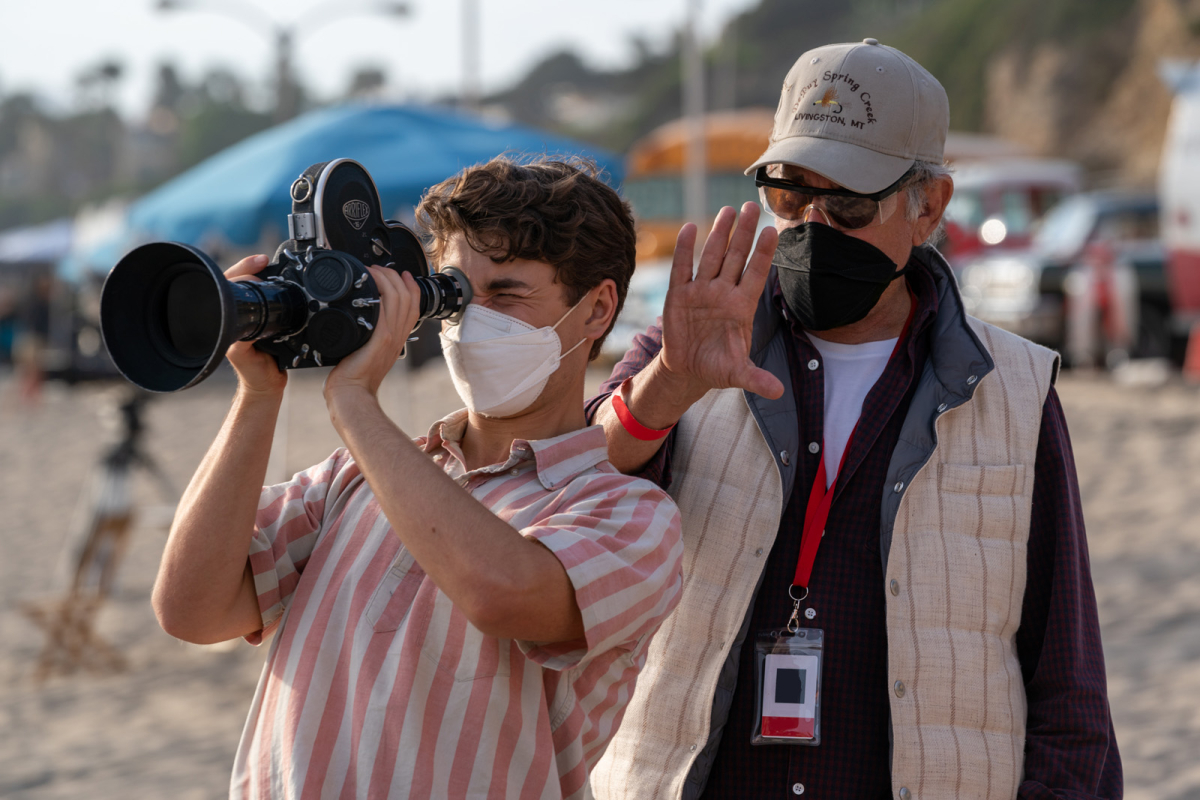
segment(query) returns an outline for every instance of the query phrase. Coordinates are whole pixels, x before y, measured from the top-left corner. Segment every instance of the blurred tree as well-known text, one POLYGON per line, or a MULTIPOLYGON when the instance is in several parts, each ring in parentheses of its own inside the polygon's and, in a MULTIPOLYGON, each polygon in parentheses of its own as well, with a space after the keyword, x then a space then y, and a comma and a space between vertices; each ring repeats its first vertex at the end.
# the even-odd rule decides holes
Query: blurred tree
POLYGON ((940 0, 928 3, 923 12, 895 31, 891 43, 908 53, 939 79, 950 97, 951 127, 960 130, 983 130, 986 121, 987 71, 996 58, 1011 50, 1026 60, 1039 45, 1052 41, 1068 54, 1073 67, 1065 77, 1071 84, 1068 95, 1077 110, 1098 105, 1111 89, 1115 75, 1128 66, 1139 0, 1009 0, 1003 4, 985 0, 940 0))
POLYGON ((181 101, 186 93, 186 89, 173 65, 169 63, 161 63, 158 68, 156 86, 154 92, 152 104, 153 108, 163 108, 173 112, 178 112, 181 101))
POLYGON ((28 149, 35 149, 46 140, 42 134, 47 123, 47 118, 34 96, 24 93, 6 96, 0 103, 0 229, 29 222, 52 218, 67 202, 61 198, 53 198, 41 185, 41 165, 27 157, 28 149))
POLYGON ((19 94, 5 98, 0 104, 0 228, 45 221, 68 213, 81 202, 92 197, 98 188, 112 184, 126 133, 124 125, 113 109, 106 107, 84 109, 77 113, 61 117, 49 115, 31 95, 19 94))
POLYGON ((97 69, 97 73, 102 81, 109 84, 114 83, 120 79, 124 73, 124 69, 122 64, 116 61, 109 60, 101 63, 97 69))
POLYGON ((53 183, 49 188, 66 199, 73 206, 95 196, 98 190, 111 186, 117 178, 117 169, 120 163, 126 129, 124 123, 111 107, 105 106, 98 109, 84 112, 56 121, 51 130, 53 141, 53 183))
POLYGON ((201 84, 200 89, 210 103, 241 108, 245 107, 245 94, 243 84, 240 78, 227 68, 216 68, 206 74, 201 84))
POLYGON ((12 151, 17 145, 20 128, 26 120, 42 118, 43 114, 35 98, 26 92, 4 97, 0 102, 0 156, 12 151))
POLYGON ((352 77, 345 94, 346 99, 377 96, 385 86, 387 82, 386 72, 381 68, 372 66, 358 68, 352 77))
POLYGON ((228 69, 216 69, 209 72, 195 89, 189 91, 180 118, 177 146, 177 162, 180 169, 185 169, 239 141, 270 126, 272 121, 270 112, 260 112, 247 108, 245 87, 240 78, 228 69))
POLYGON ((249 108, 245 83, 229 69, 213 69, 195 83, 188 83, 171 63, 159 65, 151 105, 144 124, 128 127, 114 109, 115 91, 126 71, 118 61, 108 58, 81 71, 77 79, 77 111, 56 115, 42 108, 34 97, 20 94, 0 99, 0 228, 36 223, 74 212, 83 203, 119 194, 137 194, 272 123, 268 113, 249 108))
POLYGON ((116 59, 109 58, 85 69, 76 76, 77 100, 81 108, 106 108, 112 106, 116 89, 125 73, 124 65, 116 59))
MULTIPOLYGON (((592 70, 573 52, 556 53, 536 65, 517 85, 484 101, 504 106, 517 120, 567 133, 618 151, 659 125, 678 117, 682 111, 682 90, 680 66, 681 41, 677 30, 662 48, 655 49, 643 36, 630 39, 636 60, 629 68, 611 72, 592 70), (613 114, 606 125, 592 129, 573 129, 555 118, 548 104, 554 88, 565 86, 580 92, 590 92, 622 98, 625 102, 610 104, 622 112, 613 114)), ((849 0, 835 4, 818 0, 764 0, 733 18, 715 41, 707 42, 708 109, 761 105, 776 106, 780 82, 800 52, 820 44, 879 34, 853 32, 863 17, 886 19, 889 25, 913 13, 906 2, 898 13, 896 0, 849 0)))

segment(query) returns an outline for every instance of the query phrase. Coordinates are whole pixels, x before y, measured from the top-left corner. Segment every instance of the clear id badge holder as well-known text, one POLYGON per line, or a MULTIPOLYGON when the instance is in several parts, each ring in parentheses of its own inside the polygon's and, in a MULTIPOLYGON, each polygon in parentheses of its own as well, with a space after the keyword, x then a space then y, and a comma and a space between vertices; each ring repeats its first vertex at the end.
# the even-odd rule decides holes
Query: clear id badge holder
POLYGON ((778 744, 814 746, 820 744, 820 715, 821 671, 823 659, 823 629, 798 628, 759 633, 755 645, 757 675, 756 718, 751 745, 771 745, 778 744))

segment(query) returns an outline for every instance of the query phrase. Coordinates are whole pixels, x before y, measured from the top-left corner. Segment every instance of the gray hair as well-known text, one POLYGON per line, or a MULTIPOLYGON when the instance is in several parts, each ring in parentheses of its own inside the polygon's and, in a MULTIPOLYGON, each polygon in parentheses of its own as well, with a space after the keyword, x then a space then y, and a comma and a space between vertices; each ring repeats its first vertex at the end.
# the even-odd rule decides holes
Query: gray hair
MULTIPOLYGON (((908 179, 904 188, 906 195, 906 217, 909 222, 914 222, 927 209, 928 203, 927 189, 930 183, 952 175, 953 169, 948 164, 923 161, 916 161, 908 174, 908 179)), ((944 216, 927 239, 927 243, 934 245, 940 243, 944 235, 944 216)))

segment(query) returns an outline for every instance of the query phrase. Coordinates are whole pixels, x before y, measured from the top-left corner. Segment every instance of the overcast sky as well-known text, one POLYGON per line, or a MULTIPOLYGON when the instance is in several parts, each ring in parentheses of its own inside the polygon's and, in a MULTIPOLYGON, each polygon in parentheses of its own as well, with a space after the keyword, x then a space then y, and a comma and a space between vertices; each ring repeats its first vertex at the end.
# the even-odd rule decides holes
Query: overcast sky
MULTIPOLYGON (((352 14, 352 10, 369 8, 374 0, 186 0, 196 7, 226 9, 234 16, 198 11, 156 12, 157 0, 0 0, 0 94, 32 89, 56 108, 69 108, 73 102, 75 76, 104 59, 116 58, 126 66, 117 100, 124 113, 138 116, 146 110, 159 62, 173 61, 189 83, 211 68, 224 66, 264 87, 275 66, 270 24, 289 26, 306 16, 321 22, 300 32, 296 48, 296 68, 304 83, 325 98, 342 92, 356 68, 373 65, 385 69, 392 91, 403 97, 430 97, 459 90, 462 80, 461 0, 407 0, 412 12, 405 20, 352 14)), ((473 0, 480 9, 483 35, 479 55, 484 93, 508 86, 545 55, 567 47, 576 50, 594 67, 617 67, 632 62, 631 37, 638 35, 661 47, 683 20, 690 0, 473 0)), ((755 4, 758 0, 702 0, 702 30, 710 39, 733 14, 755 4)))

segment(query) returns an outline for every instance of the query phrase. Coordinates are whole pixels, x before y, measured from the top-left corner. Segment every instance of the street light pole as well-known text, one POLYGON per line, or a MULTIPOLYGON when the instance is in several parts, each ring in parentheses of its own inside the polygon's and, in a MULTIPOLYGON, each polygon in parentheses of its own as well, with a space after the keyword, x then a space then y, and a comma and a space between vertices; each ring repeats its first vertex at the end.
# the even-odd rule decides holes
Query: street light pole
POLYGON ((277 25, 274 32, 276 52, 276 105, 274 114, 275 122, 283 122, 295 116, 299 110, 299 90, 298 83, 293 76, 292 65, 293 35, 292 29, 277 25))
POLYGON ((702 0, 687 0, 687 18, 684 28, 682 61, 683 85, 683 104, 686 134, 685 165, 683 186, 685 219, 695 223, 701 235, 706 232, 707 214, 707 179, 704 112, 705 108, 705 88, 703 55, 700 37, 700 16, 702 0))
POLYGON ((461 6, 462 22, 462 89, 461 94, 463 107, 471 111, 477 111, 480 94, 480 46, 479 5, 478 0, 462 0, 461 6))
POLYGON ((275 51, 275 81, 276 102, 274 114, 276 123, 295 117, 299 110, 299 86, 293 75, 293 52, 297 33, 311 33, 323 26, 343 18, 349 13, 379 14, 396 17, 406 17, 412 12, 407 2, 376 2, 357 9, 351 5, 348 9, 345 0, 328 0, 309 9, 295 22, 289 25, 280 23, 251 3, 232 3, 219 0, 158 0, 156 8, 162 12, 190 10, 216 13, 241 23, 261 34, 270 32, 275 51), (335 11, 341 16, 330 17, 330 13, 335 11))

